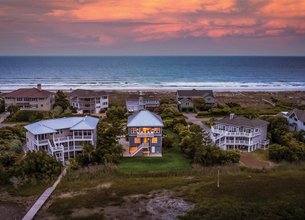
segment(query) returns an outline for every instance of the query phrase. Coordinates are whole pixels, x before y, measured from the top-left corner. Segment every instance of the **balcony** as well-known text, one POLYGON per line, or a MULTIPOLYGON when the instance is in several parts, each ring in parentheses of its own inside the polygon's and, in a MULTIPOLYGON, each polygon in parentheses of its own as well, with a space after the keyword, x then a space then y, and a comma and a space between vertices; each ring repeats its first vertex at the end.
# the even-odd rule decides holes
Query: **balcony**
POLYGON ((93 138, 93 136, 91 135, 85 135, 81 136, 74 136, 74 140, 90 140, 90 142, 93 138))
POLYGON ((137 135, 137 137, 154 137, 154 133, 146 133, 138 132, 137 135))
POLYGON ((244 132, 231 132, 223 130, 215 129, 213 126, 211 129, 212 133, 221 134, 225 136, 232 137, 237 137, 235 136, 242 137, 253 137, 257 136, 261 134, 260 132, 250 132, 252 133, 244 132))

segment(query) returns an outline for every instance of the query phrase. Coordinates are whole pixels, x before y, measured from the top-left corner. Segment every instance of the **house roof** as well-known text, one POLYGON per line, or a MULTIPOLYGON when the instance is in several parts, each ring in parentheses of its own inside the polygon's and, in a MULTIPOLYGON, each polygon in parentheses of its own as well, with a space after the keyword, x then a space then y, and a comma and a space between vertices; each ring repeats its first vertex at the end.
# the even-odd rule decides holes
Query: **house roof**
POLYGON ((36 135, 40 134, 53 133, 57 132, 57 130, 61 129, 80 130, 91 130, 95 129, 98 123, 99 119, 89 116, 86 116, 82 117, 78 117, 60 118, 56 119, 44 120, 25 126, 25 128, 33 134, 36 135))
POLYGON ((87 90, 82 89, 77 89, 73 91, 68 95, 71 97, 82 97, 86 98, 93 97, 99 97, 103 95, 106 95, 106 92, 104 91, 87 90))
POLYGON ((289 116, 294 113, 296 115, 297 119, 303 122, 305 122, 305 112, 304 110, 294 109, 292 111, 288 113, 289 116))
POLYGON ((211 90, 199 90, 193 89, 191 90, 177 90, 178 97, 179 96, 185 96, 189 97, 196 96, 200 96, 204 97, 206 96, 210 96, 214 97, 213 91, 211 90))
POLYGON ((127 127, 164 127, 163 122, 160 116, 147 110, 142 110, 138 112, 137 112, 132 115, 128 117, 127 127))
POLYGON ((242 116, 236 116, 235 114, 232 118, 229 116, 226 117, 215 121, 217 123, 223 124, 236 126, 253 127, 257 127, 264 126, 269 124, 268 122, 260 119, 252 119, 252 120, 242 116))
POLYGON ((46 90, 41 90, 37 88, 22 88, 5 94, 2 96, 7 97, 18 98, 18 97, 22 98, 26 97, 33 98, 47 98, 52 95, 53 95, 53 93, 46 90))

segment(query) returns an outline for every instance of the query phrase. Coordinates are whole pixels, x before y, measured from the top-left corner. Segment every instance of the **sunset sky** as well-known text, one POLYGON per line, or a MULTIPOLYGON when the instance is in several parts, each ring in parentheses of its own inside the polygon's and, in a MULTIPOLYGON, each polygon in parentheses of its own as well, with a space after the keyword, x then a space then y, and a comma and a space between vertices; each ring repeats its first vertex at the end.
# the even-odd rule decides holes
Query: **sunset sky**
POLYGON ((153 0, 149 1, 141 0, 36 0, 0 0, 0 55, 305 55, 305 0, 153 0))

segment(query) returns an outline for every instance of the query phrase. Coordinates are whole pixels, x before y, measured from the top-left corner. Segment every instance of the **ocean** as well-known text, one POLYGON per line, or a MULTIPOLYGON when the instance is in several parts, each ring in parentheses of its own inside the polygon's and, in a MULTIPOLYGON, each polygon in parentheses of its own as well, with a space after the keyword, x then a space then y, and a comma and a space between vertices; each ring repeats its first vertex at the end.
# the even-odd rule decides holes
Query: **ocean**
POLYGON ((89 89, 158 89, 165 90, 188 89, 192 88, 201 89, 209 89, 229 91, 230 90, 305 90, 305 57, 250 57, 246 56, 242 57, 234 56, 229 57, 189 56, 146 56, 138 57, 134 56, 120 57, 91 57, 59 56, 41 57, 0 57, 0 90, 11 90, 23 87, 35 87, 38 82, 42 84, 43 88, 52 90, 61 89, 65 90, 78 88, 89 89))

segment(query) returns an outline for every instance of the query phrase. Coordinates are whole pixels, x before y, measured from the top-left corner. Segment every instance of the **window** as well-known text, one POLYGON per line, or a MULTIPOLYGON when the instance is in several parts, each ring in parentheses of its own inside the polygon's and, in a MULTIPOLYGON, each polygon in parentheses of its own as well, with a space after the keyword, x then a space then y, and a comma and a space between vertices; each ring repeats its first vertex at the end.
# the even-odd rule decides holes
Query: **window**
POLYGON ((153 137, 152 139, 152 143, 158 143, 158 138, 157 137, 153 137))
POLYGON ((135 138, 134 139, 134 143, 138 143, 137 144, 141 143, 141 139, 137 137, 135 138))
POLYGON ((156 133, 160 133, 160 128, 154 128, 154 132, 156 133))
POLYGON ((136 128, 131 128, 131 133, 137 133, 138 131, 138 129, 136 128))
POLYGON ((107 102, 103 102, 103 105, 107 105, 109 103, 107 102))
POLYGON ((101 98, 105 99, 108 99, 108 96, 104 96, 101 98))

